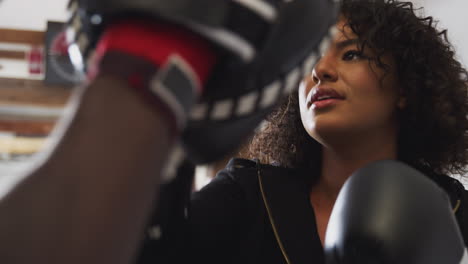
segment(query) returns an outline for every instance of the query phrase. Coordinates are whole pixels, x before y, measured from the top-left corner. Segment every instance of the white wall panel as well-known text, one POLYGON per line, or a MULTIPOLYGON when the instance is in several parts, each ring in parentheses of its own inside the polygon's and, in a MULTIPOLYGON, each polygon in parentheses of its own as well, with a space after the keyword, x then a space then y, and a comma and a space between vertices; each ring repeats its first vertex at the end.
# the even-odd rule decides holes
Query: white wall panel
POLYGON ((65 21, 67 16, 66 9, 69 0, 3 0, 0 4, 0 27, 5 28, 25 29, 36 30, 45 30, 46 26, 47 20, 60 21, 65 21))

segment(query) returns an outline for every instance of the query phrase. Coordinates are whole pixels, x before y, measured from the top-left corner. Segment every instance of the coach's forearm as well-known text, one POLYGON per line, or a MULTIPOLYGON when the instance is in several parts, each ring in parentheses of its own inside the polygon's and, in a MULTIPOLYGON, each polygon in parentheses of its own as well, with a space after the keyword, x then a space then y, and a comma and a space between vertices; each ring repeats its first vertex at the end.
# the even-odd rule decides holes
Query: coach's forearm
POLYGON ((120 81, 107 77, 99 77, 84 93, 75 116, 59 143, 46 162, 33 172, 7 193, 0 202, 0 259, 5 263, 128 263, 132 257, 141 236, 146 219, 154 201, 161 171, 171 146, 170 133, 166 119, 153 107, 148 106, 137 94, 120 81))

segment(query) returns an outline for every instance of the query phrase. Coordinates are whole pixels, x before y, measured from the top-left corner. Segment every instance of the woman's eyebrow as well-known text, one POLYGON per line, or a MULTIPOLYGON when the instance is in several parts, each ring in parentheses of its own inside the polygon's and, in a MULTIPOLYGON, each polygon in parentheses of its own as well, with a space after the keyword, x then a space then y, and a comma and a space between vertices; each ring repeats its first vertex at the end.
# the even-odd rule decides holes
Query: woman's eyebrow
POLYGON ((358 38, 354 38, 352 39, 348 39, 340 41, 337 41, 335 44, 336 48, 339 50, 343 49, 351 45, 354 45, 359 44, 359 40, 358 38))

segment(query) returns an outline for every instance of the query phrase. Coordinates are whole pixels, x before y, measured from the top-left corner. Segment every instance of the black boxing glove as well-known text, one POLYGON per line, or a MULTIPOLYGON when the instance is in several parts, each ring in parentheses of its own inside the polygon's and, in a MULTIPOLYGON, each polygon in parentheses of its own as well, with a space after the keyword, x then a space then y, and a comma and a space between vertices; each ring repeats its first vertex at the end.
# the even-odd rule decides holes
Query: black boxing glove
POLYGON ((325 245, 325 256, 328 264, 364 264, 368 263, 391 264, 451 264, 468 263, 468 258, 459 228, 451 208, 447 194, 432 181, 418 171, 400 162, 388 160, 373 163, 357 171, 347 180, 339 194, 333 209, 326 232, 325 245))
MULTIPOLYGON (((210 162, 232 150, 253 130, 284 94, 288 94, 295 88, 303 75, 310 72, 319 54, 327 45, 331 26, 336 22, 336 4, 331 0, 297 0, 291 1, 277 0, 85 0, 74 0, 70 6, 73 14, 67 30, 70 42, 77 44, 69 47, 76 58, 92 58, 99 39, 110 25, 115 26, 117 22, 130 21, 135 18, 177 27, 201 38, 212 46, 214 70, 210 64, 203 68, 208 73, 206 83, 200 82, 205 89, 198 89, 200 96, 191 96, 194 82, 202 77, 192 78, 198 68, 189 63, 191 70, 187 71, 177 63, 156 62, 157 69, 163 64, 165 74, 159 80, 167 90, 156 95, 151 87, 153 82, 143 82, 144 89, 149 90, 148 96, 155 96, 169 106, 178 105, 183 107, 171 107, 184 110, 176 123, 183 124, 187 121, 182 138, 182 143, 191 160, 197 163, 210 162), (169 94, 171 99, 162 98, 161 94, 169 94), (181 82, 187 88, 181 89, 181 82), (191 107, 192 102, 197 104, 191 107)), ((83 60, 75 59, 77 65, 84 69, 83 60)), ((159 49, 156 42, 146 48, 159 49)), ((144 78, 154 80, 153 72, 144 78)), ((183 41, 188 46, 192 46, 192 41, 183 41)), ((211 57, 208 47, 205 56, 211 57)), ((107 65, 118 65, 112 61, 107 65)))

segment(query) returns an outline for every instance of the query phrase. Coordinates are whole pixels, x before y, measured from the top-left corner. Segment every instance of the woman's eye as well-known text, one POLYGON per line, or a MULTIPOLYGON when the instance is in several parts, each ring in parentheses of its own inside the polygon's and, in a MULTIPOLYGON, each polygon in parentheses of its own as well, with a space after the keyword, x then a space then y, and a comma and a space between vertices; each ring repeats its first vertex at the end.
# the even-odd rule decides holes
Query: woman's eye
POLYGON ((363 56, 361 52, 356 50, 352 50, 345 52, 345 54, 343 56, 343 60, 347 61, 359 59, 364 57, 363 56))

